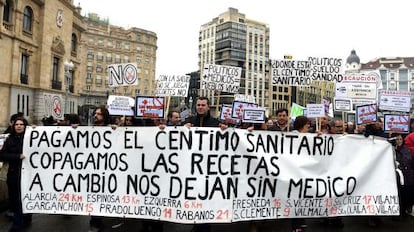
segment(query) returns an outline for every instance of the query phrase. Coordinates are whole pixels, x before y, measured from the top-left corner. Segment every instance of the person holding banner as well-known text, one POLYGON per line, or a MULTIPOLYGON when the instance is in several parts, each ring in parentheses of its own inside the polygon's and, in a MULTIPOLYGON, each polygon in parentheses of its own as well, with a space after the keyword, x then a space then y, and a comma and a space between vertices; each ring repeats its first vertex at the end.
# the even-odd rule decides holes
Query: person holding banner
POLYGON ((219 122, 216 118, 212 117, 210 113, 210 102, 208 98, 206 97, 198 97, 197 101, 196 102, 196 110, 197 114, 186 119, 184 125, 188 128, 195 126, 196 127, 219 127, 222 129, 227 129, 227 125, 219 122))
POLYGON ((181 125, 181 121, 180 112, 176 111, 177 110, 173 110, 169 112, 168 111, 167 120, 167 126, 179 126, 181 125))
POLYGON ((9 163, 9 167, 7 175, 7 184, 9 191, 12 204, 13 214, 14 212, 13 222, 12 226, 9 231, 12 232, 22 231, 22 229, 30 224, 32 220, 31 214, 23 214, 22 208, 21 195, 21 184, 20 186, 21 175, 22 161, 25 157, 23 153, 23 141, 26 128, 28 124, 27 120, 23 117, 17 117, 13 122, 10 134, 6 140, 0 152, 0 160, 5 161, 9 163))
MULTIPOLYGON (((310 119, 305 116, 297 116, 294 121, 293 126, 293 132, 304 133, 309 133, 310 128, 311 124, 310 119)), ((306 230, 307 226, 305 219, 301 218, 296 218, 292 219, 292 232, 303 232, 306 230)))
POLYGON ((288 110, 285 108, 281 108, 276 111, 276 122, 274 122, 274 124, 268 126, 268 130, 273 131, 278 131, 287 132, 289 131, 288 122, 288 110))
MULTIPOLYGON (((206 97, 198 97, 196 103, 196 110, 197 114, 186 119, 185 122, 184 127, 185 125, 188 129, 189 128, 193 126, 198 127, 219 127, 222 129, 227 129, 227 125, 220 123, 217 119, 212 117, 210 113, 210 102, 208 98, 206 97)), ((209 224, 195 224, 191 232, 210 232, 211 230, 211 225, 209 224)))
MULTIPOLYGON (((94 126, 110 126, 111 124, 111 120, 109 112, 107 108, 103 106, 100 106, 95 109, 93 116, 94 114, 94 126)), ((97 232, 101 230, 103 226, 103 218, 98 216, 91 216, 91 218, 89 224, 89 232, 97 232)))

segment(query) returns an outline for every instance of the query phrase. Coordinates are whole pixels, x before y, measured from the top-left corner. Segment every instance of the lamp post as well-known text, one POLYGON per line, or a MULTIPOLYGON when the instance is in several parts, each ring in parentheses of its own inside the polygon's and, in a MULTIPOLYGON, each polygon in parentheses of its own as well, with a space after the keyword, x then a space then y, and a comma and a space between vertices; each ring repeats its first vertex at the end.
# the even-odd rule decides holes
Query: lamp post
POLYGON ((64 64, 65 75, 66 85, 65 102, 65 109, 64 113, 68 113, 68 101, 69 87, 70 82, 71 84, 71 80, 72 76, 71 73, 74 67, 74 65, 72 61, 65 61, 64 64))

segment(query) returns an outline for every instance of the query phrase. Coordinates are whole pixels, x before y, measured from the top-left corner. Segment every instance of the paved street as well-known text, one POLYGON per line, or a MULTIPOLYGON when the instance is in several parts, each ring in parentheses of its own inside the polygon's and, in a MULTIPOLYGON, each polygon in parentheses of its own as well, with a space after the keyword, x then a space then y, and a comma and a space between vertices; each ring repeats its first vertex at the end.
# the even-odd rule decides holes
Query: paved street
MULTIPOLYGON (((332 232, 338 231, 349 232, 369 231, 384 232, 388 231, 399 232, 406 232, 414 230, 414 217, 409 216, 400 220, 393 220, 388 217, 381 217, 377 227, 369 227, 367 217, 352 217, 344 218, 345 227, 341 229, 330 226, 323 225, 319 219, 307 219, 308 227, 307 231, 311 232, 315 231, 332 232)), ((89 218, 85 216, 76 216, 46 215, 38 214, 33 216, 33 221, 31 226, 24 231, 31 232, 80 232, 87 231, 89 218)), ((103 231, 124 232, 138 232, 141 227, 141 220, 113 218, 107 218, 103 221, 105 227, 103 231)), ((273 221, 265 221, 258 223, 259 232, 276 232, 281 231, 286 232, 290 232, 290 220, 282 220, 273 221)), ((249 232, 249 223, 220 224, 213 225, 213 232, 249 232)), ((173 232, 189 232, 193 226, 189 225, 184 225, 169 223, 164 223, 164 231, 173 232)), ((2 214, 0 220, 0 231, 3 232, 7 231, 12 222, 2 214)))

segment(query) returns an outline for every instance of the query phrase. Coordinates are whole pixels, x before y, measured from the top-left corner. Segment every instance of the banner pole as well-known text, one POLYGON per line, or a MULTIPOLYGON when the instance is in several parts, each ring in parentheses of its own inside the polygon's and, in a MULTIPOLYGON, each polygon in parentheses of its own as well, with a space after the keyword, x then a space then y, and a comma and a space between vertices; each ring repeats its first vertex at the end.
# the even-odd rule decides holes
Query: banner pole
POLYGON ((220 100, 221 92, 218 92, 217 101, 215 112, 216 116, 217 117, 221 116, 219 114, 219 110, 220 100))
POLYGON ((168 96, 167 101, 166 114, 165 112, 164 119, 167 120, 167 116, 169 112, 170 103, 171 99, 171 96, 168 96))

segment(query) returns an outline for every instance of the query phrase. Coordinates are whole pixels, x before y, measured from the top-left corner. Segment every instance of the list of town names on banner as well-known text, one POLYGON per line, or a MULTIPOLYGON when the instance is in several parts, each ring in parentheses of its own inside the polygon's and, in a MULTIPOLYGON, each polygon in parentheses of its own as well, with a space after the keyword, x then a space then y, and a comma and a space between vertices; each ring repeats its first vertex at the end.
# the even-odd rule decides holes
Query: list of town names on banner
POLYGON ((237 129, 221 130, 217 128, 166 128, 162 130, 155 127, 115 128, 97 127, 38 127, 34 128, 28 127, 25 134, 22 179, 22 201, 24 213, 35 213, 90 215, 153 219, 183 223, 230 222, 252 220, 304 217, 324 217, 354 215, 398 215, 399 211, 392 147, 387 141, 379 139, 373 144, 372 139, 356 135, 322 135, 261 131, 249 132, 237 129))

